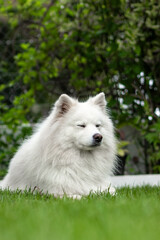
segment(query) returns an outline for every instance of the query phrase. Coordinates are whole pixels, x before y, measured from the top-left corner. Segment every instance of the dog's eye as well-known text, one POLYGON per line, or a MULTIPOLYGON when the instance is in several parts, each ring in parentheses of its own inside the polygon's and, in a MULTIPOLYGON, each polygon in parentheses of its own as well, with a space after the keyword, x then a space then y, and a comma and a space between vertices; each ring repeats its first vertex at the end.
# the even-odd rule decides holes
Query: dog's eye
POLYGON ((96 124, 96 126, 97 128, 101 126, 100 124, 96 124))
POLYGON ((86 126, 85 124, 79 124, 76 126, 83 128, 87 127, 86 126))

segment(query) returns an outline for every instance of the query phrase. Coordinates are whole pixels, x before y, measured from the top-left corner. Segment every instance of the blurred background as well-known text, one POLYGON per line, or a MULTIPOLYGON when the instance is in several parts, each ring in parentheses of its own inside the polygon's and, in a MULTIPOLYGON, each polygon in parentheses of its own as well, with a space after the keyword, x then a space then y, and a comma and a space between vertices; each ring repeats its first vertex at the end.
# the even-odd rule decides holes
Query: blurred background
POLYGON ((46 116, 51 107, 60 94, 65 93, 83 100, 102 91, 105 93, 110 113, 116 129, 116 134, 119 141, 118 147, 119 167, 115 174, 144 174, 160 172, 160 2, 155 0, 111 0, 37 0, 0 0, 0 179, 4 176, 10 160, 23 140, 30 135, 35 124, 46 116))

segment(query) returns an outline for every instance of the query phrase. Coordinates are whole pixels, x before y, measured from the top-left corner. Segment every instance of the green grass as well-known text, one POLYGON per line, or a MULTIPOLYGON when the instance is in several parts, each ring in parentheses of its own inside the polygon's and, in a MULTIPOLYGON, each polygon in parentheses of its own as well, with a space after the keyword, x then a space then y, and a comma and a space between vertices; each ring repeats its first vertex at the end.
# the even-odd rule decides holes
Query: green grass
POLYGON ((55 199, 50 195, 44 195, 28 193, 23 193, 19 192, 15 193, 11 193, 8 191, 0 192, 0 240, 32 240, 53 239, 57 240, 61 239, 68 240, 90 239, 95 240, 100 240, 107 239, 116 240, 120 239, 127 240, 149 240, 160 239, 160 187, 151 187, 146 187, 129 189, 131 188, 122 188, 117 191, 117 195, 113 197, 107 194, 95 195, 91 195, 80 200, 74 200, 66 198, 60 199, 55 199))

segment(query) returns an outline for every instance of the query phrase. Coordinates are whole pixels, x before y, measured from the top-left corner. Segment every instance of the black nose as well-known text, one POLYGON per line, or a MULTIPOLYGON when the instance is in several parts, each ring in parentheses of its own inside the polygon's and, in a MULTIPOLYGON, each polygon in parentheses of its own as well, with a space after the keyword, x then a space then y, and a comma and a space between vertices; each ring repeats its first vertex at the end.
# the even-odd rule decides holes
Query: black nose
POLYGON ((102 136, 101 134, 97 133, 93 135, 93 139, 94 139, 96 143, 100 143, 101 142, 103 137, 102 136))

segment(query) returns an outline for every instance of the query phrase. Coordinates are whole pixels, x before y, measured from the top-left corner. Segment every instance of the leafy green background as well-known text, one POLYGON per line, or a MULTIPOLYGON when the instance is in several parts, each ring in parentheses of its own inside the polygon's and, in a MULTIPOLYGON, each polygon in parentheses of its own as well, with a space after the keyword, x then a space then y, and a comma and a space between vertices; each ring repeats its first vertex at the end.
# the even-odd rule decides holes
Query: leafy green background
MULTIPOLYGON (((160 121, 159 117, 160 95, 160 73, 159 69, 160 57, 160 20, 159 16, 160 4, 157 0, 135 1, 115 0, 111 1, 107 0, 60 0, 28 0, 6 1, 0 0, 0 98, 0 153, 1 175, 4 175, 9 161, 24 138, 31 134, 33 125, 38 121, 40 117, 45 115, 57 97, 63 92, 84 99, 89 95, 93 95, 101 91, 105 92, 114 123, 117 129, 127 124, 133 126, 140 131, 141 136, 140 141, 145 157, 146 173, 160 172, 160 152, 160 121)), ((120 153, 127 143, 121 145, 120 153)))

